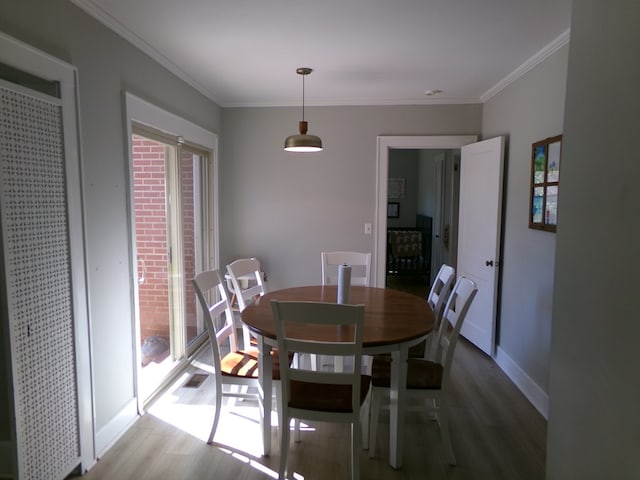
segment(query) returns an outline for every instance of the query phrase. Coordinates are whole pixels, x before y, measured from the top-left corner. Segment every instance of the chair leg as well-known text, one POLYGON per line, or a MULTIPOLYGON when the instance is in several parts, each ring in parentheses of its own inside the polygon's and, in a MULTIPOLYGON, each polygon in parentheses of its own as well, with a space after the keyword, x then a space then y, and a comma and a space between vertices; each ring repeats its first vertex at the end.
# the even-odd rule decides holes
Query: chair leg
POLYGON ((216 432, 219 421, 222 404, 222 384, 218 381, 215 386, 216 390, 215 408, 214 419, 212 427, 207 443, 210 444, 212 443, 216 432))
POLYGON ((370 424, 371 394, 370 390, 368 397, 362 406, 360 414, 360 418, 362 441, 362 449, 367 450, 369 449, 369 434, 370 424))
POLYGON ((371 376, 372 372, 372 368, 373 358, 374 357, 362 355, 362 373, 371 376))
MULTIPOLYGON (((317 359, 318 355, 314 354, 304 354, 308 356, 311 370, 316 371, 317 369, 317 364, 318 366, 317 359)), ((299 368, 302 363, 303 359, 301 358, 299 353, 294 356, 294 360, 292 364, 294 368, 299 368)), ((306 362, 305 365, 306 367, 306 362)))
POLYGON ((318 367, 317 355, 315 354, 310 354, 311 369, 314 371, 317 371, 318 367))
POLYGON ((283 409, 281 404, 282 388, 280 381, 273 381, 273 391, 275 396, 275 400, 272 405, 276 410, 278 421, 278 433, 280 437, 282 435, 283 427, 283 409))
POLYGON ((296 418, 295 420, 294 418, 294 431, 295 429, 294 441, 297 443, 301 442, 300 427, 300 420, 296 418))
POLYGON ((428 398, 424 400, 425 402, 425 406, 431 420, 433 421, 437 421, 438 419, 437 413, 438 409, 438 406, 435 398, 428 398))
POLYGON ((334 360, 334 371, 337 372, 343 372, 344 370, 344 357, 340 356, 335 356, 333 362, 334 360))
POLYGON ((280 454, 279 477, 280 480, 285 480, 287 473, 287 460, 289 448, 290 438, 290 430, 289 428, 290 420, 289 416, 284 414, 283 411, 284 422, 286 422, 286 427, 281 428, 280 445, 280 454))
MULTIPOLYGON (((278 423, 279 435, 281 436, 283 430, 291 428, 289 424, 285 425, 285 421, 283 417, 283 407, 281 403, 282 389, 280 382, 274 382, 274 388, 276 400, 274 404, 277 409, 278 423)), ((300 419, 294 419, 295 438, 296 443, 301 441, 300 434, 300 419)))
POLYGON ((371 387, 371 399, 369 425, 369 458, 373 458, 375 455, 376 439, 379 420, 379 413, 383 394, 381 390, 375 387, 371 387))

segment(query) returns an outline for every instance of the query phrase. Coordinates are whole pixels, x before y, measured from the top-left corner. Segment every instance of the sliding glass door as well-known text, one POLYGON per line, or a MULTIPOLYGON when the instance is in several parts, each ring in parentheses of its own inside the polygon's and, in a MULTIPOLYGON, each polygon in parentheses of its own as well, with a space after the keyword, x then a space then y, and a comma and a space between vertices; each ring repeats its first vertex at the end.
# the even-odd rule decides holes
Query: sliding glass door
POLYGON ((207 256, 204 234, 207 230, 207 175, 208 159, 206 153, 145 128, 134 126, 132 140, 133 180, 132 184, 135 221, 135 244, 137 259, 137 313, 140 344, 141 371, 138 382, 140 398, 144 401, 160 388, 176 367, 185 360, 190 346, 194 345, 204 332, 204 326, 196 314, 196 305, 191 279, 204 268, 207 256))

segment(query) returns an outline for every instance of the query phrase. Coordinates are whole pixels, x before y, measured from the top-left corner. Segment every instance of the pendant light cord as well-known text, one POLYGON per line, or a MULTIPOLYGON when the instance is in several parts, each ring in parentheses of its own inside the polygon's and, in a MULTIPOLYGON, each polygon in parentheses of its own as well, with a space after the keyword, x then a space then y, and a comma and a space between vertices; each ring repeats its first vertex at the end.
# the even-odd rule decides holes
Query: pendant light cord
POLYGON ((305 105, 304 101, 305 97, 305 74, 303 74, 302 77, 303 81, 302 90, 302 119, 304 122, 305 116, 305 105))

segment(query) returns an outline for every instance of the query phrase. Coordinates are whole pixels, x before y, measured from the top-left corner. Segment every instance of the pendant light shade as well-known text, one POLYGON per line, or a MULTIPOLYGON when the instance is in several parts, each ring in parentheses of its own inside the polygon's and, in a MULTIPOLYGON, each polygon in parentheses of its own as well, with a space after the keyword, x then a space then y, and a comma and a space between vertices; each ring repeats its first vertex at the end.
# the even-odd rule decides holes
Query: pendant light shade
POLYGON ((312 72, 312 69, 308 68, 298 68, 296 71, 303 79, 302 115, 302 121, 299 122, 299 132, 298 134, 287 137, 284 144, 284 150, 294 152, 317 152, 323 150, 321 138, 319 136, 307 134, 308 128, 308 123, 304 119, 304 77, 312 72))

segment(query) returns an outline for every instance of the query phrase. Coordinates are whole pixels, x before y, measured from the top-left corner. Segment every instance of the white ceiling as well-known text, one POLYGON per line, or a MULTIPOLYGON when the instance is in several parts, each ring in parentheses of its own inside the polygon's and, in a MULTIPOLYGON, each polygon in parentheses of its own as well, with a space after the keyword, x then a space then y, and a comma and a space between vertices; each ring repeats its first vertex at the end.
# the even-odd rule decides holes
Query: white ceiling
POLYGON ((572 0, 160 0, 71 0, 76 4, 146 52, 188 83, 223 107, 252 106, 293 106, 302 104, 302 78, 295 72, 297 67, 310 67, 315 71, 305 79, 305 104, 310 105, 394 105, 444 103, 476 103, 484 101, 568 41, 572 0), (443 90, 439 96, 429 97, 423 92, 435 89, 443 90))

